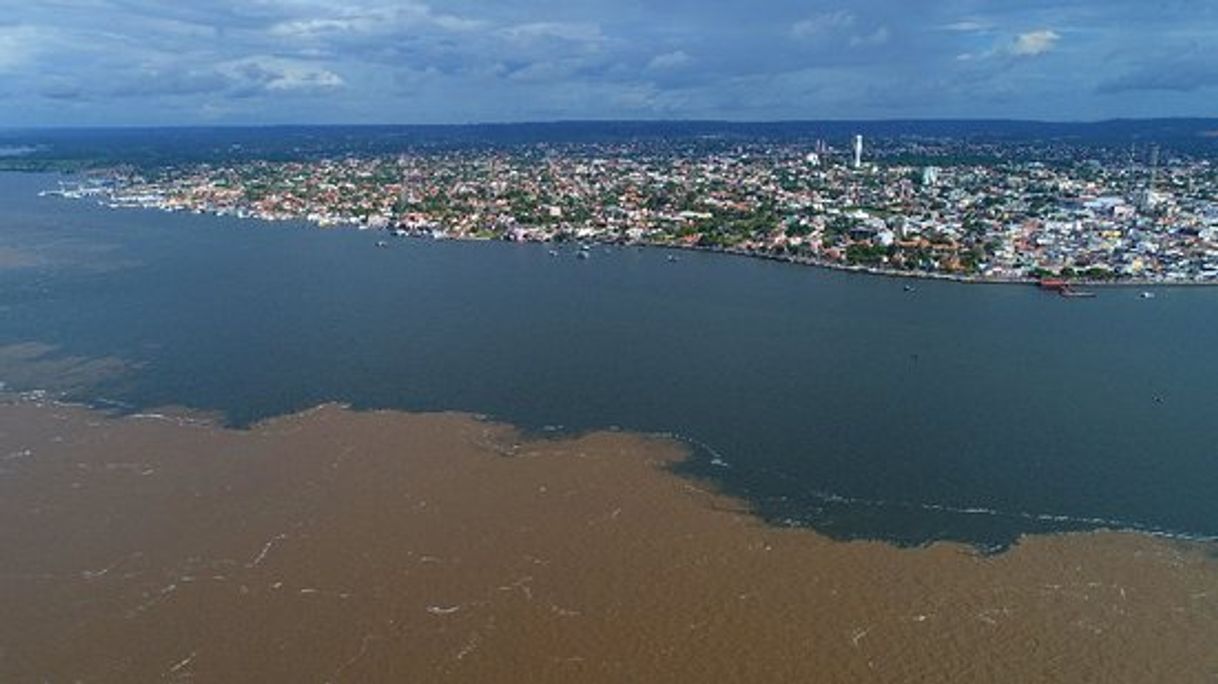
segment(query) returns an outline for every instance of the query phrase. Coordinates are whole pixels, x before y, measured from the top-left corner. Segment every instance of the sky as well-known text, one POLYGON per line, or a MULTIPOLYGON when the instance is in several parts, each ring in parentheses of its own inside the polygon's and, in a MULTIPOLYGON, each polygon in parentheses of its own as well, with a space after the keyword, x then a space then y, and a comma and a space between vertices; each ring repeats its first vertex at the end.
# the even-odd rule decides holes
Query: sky
POLYGON ((1058 120, 1218 115, 1218 0, 649 0, 353 0, 0 0, 0 126, 514 122, 583 119, 707 119, 756 121, 810 119, 1003 118, 1058 120))

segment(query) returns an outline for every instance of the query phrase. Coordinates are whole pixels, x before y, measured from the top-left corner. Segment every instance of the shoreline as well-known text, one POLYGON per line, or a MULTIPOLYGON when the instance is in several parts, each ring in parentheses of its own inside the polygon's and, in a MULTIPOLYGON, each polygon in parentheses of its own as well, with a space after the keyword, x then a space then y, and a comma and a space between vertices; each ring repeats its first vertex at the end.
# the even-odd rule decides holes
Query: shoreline
MULTIPOLYGON (((603 240, 592 238, 568 240, 508 240, 501 237, 484 237, 445 235, 436 237, 416 231, 408 231, 405 236, 394 235, 392 227, 374 228, 355 222, 336 222, 327 224, 301 216, 278 218, 250 215, 242 216, 232 212, 178 209, 156 205, 122 204, 108 204, 98 199, 97 204, 108 209, 152 210, 170 214, 186 214, 269 224, 298 223, 311 229, 328 230, 353 230, 414 239, 447 240, 462 242, 514 242, 519 244, 558 245, 586 243, 605 246, 641 247, 734 256, 862 275, 895 279, 926 280, 972 285, 1009 286, 1037 286, 1041 278, 992 277, 936 272, 907 271, 841 263, 812 258, 779 255, 748 250, 667 243, 643 240, 637 241, 603 240)), ((1206 281, 1119 278, 1110 280, 1068 279, 1068 285, 1110 289, 1131 288, 1218 287, 1218 279, 1206 281)))
MULTIPOLYGON (((585 239, 584 243, 602 246, 636 247, 710 254, 769 261, 803 267, 828 270, 851 274, 894 279, 927 280, 969 285, 992 286, 1039 286, 1041 278, 995 278, 942 273, 905 271, 867 267, 806 258, 790 257, 750 251, 643 241, 626 242, 585 239)), ((1099 280, 1070 279, 1067 285, 1114 289, 1129 288, 1218 287, 1218 280, 1206 281, 1187 280, 1181 281, 1142 279, 1099 280)), ((544 246, 579 244, 581 240, 567 241, 520 241, 464 236, 446 236, 439 238, 412 234, 405 237, 411 239, 468 242, 503 242, 544 246)), ((272 223, 277 221, 253 217, 238 217, 226 214, 206 214, 215 217, 226 217, 272 223)), ((390 229, 374 229, 348 225, 340 227, 360 231, 386 232, 390 229)), ((301 217, 287 221, 299 221, 316 229, 329 229, 301 217)), ((169 213, 176 213, 171 210, 160 210, 169 213)))
MULTIPOLYGON (((899 279, 942 281, 968 285, 1019 286, 1039 286, 1040 278, 998 278, 929 272, 906 271, 845 264, 814 259, 781 256, 751 251, 645 242, 645 246, 697 252, 721 254, 764 260, 862 275, 899 279)), ((1130 279, 1106 280, 1071 279, 1067 281, 1070 286, 1121 288, 1144 287, 1164 288, 1169 287, 1218 287, 1218 280, 1208 281, 1175 281, 1130 279)))

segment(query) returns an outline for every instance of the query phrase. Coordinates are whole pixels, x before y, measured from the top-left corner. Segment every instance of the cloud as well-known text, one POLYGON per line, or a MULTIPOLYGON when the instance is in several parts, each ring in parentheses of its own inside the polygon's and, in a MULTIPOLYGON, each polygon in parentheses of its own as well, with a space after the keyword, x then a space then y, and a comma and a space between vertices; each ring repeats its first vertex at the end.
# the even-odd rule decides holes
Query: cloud
POLYGON ((500 35, 520 43, 532 43, 537 41, 554 40, 585 44, 594 44, 602 42, 605 37, 598 25, 591 23, 561 22, 531 22, 506 27, 500 30, 500 35))
POLYGON ((986 61, 1005 64, 1008 68, 1016 60, 1044 55, 1054 50, 1061 38, 1060 34, 1050 29, 1042 29, 1018 34, 1004 42, 999 42, 986 49, 957 53, 953 59, 958 63, 965 63, 986 61))
POLYGON ((454 15, 434 12, 430 6, 420 3, 405 3, 394 7, 346 8, 336 13, 320 16, 298 17, 277 22, 269 28, 270 35, 302 39, 322 39, 343 34, 391 34, 422 27, 434 27, 448 31, 458 32, 475 30, 484 26, 483 22, 454 15))
POLYGON ((1218 60, 1209 46, 1218 30, 1218 6, 1207 2, 1124 0, 965 0, 935 3, 904 0, 779 0, 758 11, 755 0, 628 2, 609 0, 247 0, 45 0, 0 3, 0 95, 22 106, 0 107, 0 125, 142 123, 437 122, 652 115, 688 118, 801 118, 875 116, 1124 116, 1150 111, 1163 115, 1211 114, 1218 60), (1170 99, 1145 94, 1171 91, 1170 99))
POLYGON ((815 15, 796 22, 791 26, 791 33, 796 39, 807 40, 817 38, 827 34, 844 31, 854 26, 857 17, 851 12, 844 9, 815 15))
POLYGON ((659 71, 680 69, 687 66, 693 61, 692 57, 682 50, 678 50, 657 55, 650 60, 647 65, 647 70, 659 71))
POLYGON ((837 10, 823 13, 802 19, 791 25, 790 33, 796 40, 812 43, 838 43, 843 41, 851 47, 872 47, 882 45, 888 42, 891 36, 891 30, 885 25, 881 25, 868 32, 856 32, 852 30, 861 22, 853 12, 845 10, 837 10))
POLYGON ((851 47, 865 47, 878 46, 887 43, 890 38, 890 30, 885 26, 881 26, 869 34, 853 36, 850 40, 851 47))
POLYGON ((133 78, 109 88, 105 94, 116 97, 148 97, 181 96, 222 91, 231 84, 223 75, 214 71, 204 70, 170 68, 158 69, 141 70, 133 78))
POLYGON ((335 33, 358 32, 368 32, 378 27, 382 22, 372 16, 361 16, 359 17, 296 19, 278 23, 271 27, 270 31, 271 35, 299 38, 315 38, 335 33))
POLYGON ((1053 50, 1061 37, 1056 31, 1049 29, 1042 29, 1019 34, 1010 47, 1010 53, 1017 56, 1038 56, 1053 50))
POLYGON ((218 71, 232 83, 234 94, 245 97, 261 94, 315 93, 335 90, 343 87, 346 81, 336 73, 310 63, 268 56, 256 56, 230 62, 219 66, 218 71))
POLYGON ((1164 55, 1129 68, 1121 74, 1102 81, 1096 89, 1097 93, 1108 95, 1135 92, 1165 92, 1186 93, 1218 86, 1218 52, 1208 54, 1193 50, 1182 54, 1164 55))
POLYGON ((987 31, 993 28, 992 24, 984 21, 967 19, 969 20, 961 20, 939 26, 940 30, 952 32, 970 33, 987 31))
POLYGON ((63 101, 70 100, 95 102, 105 100, 137 98, 154 98, 161 100, 198 95, 223 93, 240 99, 261 95, 274 95, 319 93, 342 88, 346 82, 336 73, 304 62, 264 56, 243 59, 208 67, 194 67, 183 63, 139 66, 120 78, 100 80, 86 80, 63 77, 50 78, 43 83, 39 92, 43 97, 63 101))
POLYGON ((522 67, 511 71, 507 74, 508 78, 515 81, 548 83, 557 82, 571 77, 580 67, 579 62, 568 60, 535 61, 522 67))
POLYGON ((37 31, 30 27, 17 25, 19 26, 0 26, 0 72, 8 71, 17 69, 33 59, 37 55, 38 38, 37 31))

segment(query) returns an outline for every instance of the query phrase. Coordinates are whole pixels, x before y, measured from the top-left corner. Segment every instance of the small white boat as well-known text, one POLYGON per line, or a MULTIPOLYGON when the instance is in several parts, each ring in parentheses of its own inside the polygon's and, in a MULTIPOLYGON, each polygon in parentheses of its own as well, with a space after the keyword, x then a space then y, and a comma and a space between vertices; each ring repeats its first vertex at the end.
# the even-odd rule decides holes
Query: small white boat
POLYGON ((1139 296, 1143 299, 1152 299, 1156 297, 1155 293, 1148 291, 1142 291, 1139 296))

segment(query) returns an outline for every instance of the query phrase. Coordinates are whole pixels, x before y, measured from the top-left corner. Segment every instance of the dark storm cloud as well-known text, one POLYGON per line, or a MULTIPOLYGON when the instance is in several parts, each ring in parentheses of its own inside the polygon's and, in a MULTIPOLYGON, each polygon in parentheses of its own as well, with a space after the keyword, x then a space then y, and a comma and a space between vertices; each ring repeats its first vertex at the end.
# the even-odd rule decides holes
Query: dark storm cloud
POLYGON ((43 0, 37 3, 10 2, 0 21, 0 125, 117 123, 426 122, 577 118, 644 118, 996 117, 1092 118, 1129 115, 1208 114, 1218 84, 1216 60, 1204 48, 1218 30, 1218 10, 1203 2, 1110 0, 1030 0, 1018 3, 975 0, 745 1, 543 0, 357 1, 297 0, 43 0), (1153 97, 1153 91, 1173 93, 1167 102, 1153 97))

